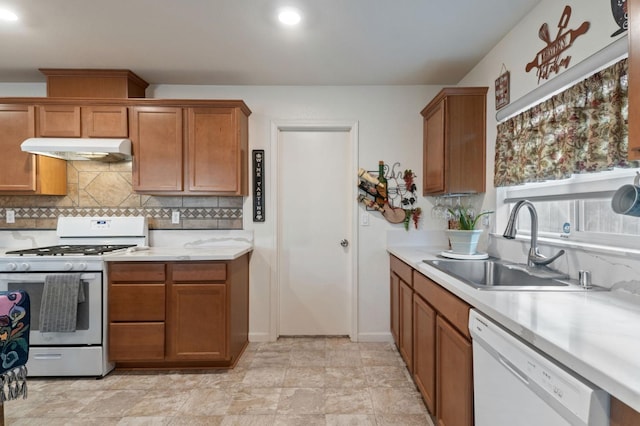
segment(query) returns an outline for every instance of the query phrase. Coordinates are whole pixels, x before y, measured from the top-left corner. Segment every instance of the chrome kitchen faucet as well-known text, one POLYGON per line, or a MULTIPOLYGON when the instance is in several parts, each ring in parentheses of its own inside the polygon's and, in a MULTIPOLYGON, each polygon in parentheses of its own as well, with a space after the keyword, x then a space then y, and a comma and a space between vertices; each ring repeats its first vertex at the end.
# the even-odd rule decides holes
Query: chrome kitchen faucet
POLYGON ((538 222, 538 218, 536 210, 533 204, 527 200, 521 200, 516 203, 511 213, 505 230, 503 236, 508 239, 515 239, 517 230, 515 224, 518 213, 523 206, 527 206, 530 213, 531 221, 531 244, 528 256, 528 266, 533 267, 547 265, 554 261, 566 252, 561 250, 553 256, 548 258, 539 253, 537 244, 538 222))

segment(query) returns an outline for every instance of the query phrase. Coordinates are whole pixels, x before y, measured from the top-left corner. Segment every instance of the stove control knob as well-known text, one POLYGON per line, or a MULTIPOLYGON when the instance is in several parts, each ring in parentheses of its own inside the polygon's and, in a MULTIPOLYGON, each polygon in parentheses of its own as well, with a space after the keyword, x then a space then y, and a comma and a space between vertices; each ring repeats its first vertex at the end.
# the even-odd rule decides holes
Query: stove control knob
POLYGON ((82 262, 80 264, 79 262, 77 269, 82 270, 86 270, 88 265, 86 264, 88 263, 82 262))
POLYGON ((7 269, 13 271, 17 269, 18 267, 19 266, 15 263, 11 263, 7 264, 7 269))
POLYGON ((64 270, 66 270, 68 271, 73 269, 73 264, 69 262, 65 262, 63 266, 64 270))
POLYGON ((25 262, 26 263, 21 263, 20 268, 21 270, 25 271, 30 269, 30 265, 29 264, 25 262))

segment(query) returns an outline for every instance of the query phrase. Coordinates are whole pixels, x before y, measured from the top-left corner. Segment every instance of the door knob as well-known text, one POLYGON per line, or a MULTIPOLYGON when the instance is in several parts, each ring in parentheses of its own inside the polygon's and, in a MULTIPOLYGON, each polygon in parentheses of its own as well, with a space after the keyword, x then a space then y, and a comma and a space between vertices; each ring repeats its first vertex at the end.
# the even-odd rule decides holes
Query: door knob
POLYGON ((343 247, 348 247, 349 243, 347 239, 344 239, 340 241, 340 245, 343 247))

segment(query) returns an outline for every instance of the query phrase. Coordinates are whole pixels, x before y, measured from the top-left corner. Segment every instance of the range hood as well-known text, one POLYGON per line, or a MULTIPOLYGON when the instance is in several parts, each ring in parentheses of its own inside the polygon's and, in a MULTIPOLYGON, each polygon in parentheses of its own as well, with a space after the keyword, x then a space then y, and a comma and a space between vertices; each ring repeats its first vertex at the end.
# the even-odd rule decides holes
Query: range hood
POLYGON ((106 162, 126 161, 131 159, 131 141, 128 139, 116 138, 28 138, 21 145, 21 150, 30 153, 68 160, 92 160, 106 162))

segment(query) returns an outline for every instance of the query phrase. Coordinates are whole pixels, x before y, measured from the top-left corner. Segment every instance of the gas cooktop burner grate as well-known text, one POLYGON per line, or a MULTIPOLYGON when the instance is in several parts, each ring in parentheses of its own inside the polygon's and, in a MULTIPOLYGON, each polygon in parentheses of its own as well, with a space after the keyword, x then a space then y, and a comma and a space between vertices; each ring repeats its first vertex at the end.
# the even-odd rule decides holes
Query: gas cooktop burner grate
POLYGON ((27 249, 21 250, 7 251, 6 254, 17 254, 21 256, 25 255, 48 256, 81 255, 100 255, 106 253, 124 249, 135 246, 135 244, 129 244, 125 245, 60 245, 27 249))

